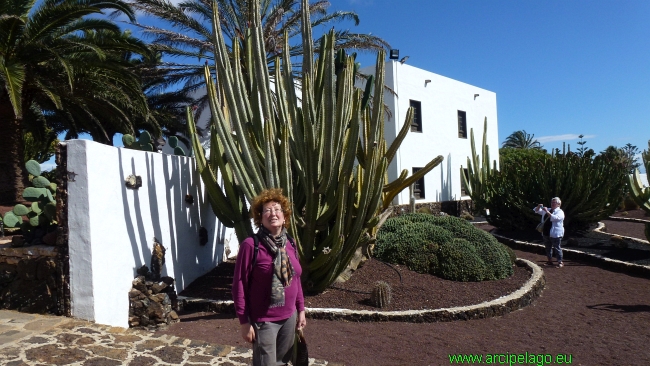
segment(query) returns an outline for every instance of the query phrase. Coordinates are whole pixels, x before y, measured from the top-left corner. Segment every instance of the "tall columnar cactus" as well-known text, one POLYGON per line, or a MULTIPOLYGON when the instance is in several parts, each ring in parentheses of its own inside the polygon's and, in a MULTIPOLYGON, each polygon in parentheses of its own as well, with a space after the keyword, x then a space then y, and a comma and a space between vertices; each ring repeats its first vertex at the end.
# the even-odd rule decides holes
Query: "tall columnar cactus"
MULTIPOLYGON (((630 174, 628 177, 628 184, 630 197, 645 211, 650 215, 650 187, 644 187, 638 169, 635 169, 634 174, 630 174)), ((645 168, 647 180, 650 182, 650 139, 648 142, 648 149, 641 153, 643 164, 645 168)), ((645 234, 648 241, 650 241, 650 224, 646 223, 645 226, 645 234)))
POLYGON ((471 157, 467 157, 467 174, 465 174, 465 168, 461 165, 460 172, 461 178, 469 195, 474 203, 476 208, 481 211, 486 209, 492 195, 487 183, 490 178, 496 171, 496 161, 494 161, 491 169, 490 164, 489 147, 487 144, 487 116, 484 120, 484 126, 481 156, 476 153, 476 149, 473 131, 473 127, 470 131, 471 151, 471 157))
MULTIPOLYGON (((643 183, 642 183, 640 174, 638 169, 635 169, 634 174, 630 174, 628 177, 628 184, 630 196, 642 209, 649 213, 650 213, 650 187, 644 187, 643 183)), ((648 142, 648 149, 643 151, 641 154, 646 173, 646 176, 650 182, 650 139, 648 142)))
POLYGON ((14 206, 13 210, 5 213, 3 221, 6 228, 15 228, 19 227, 25 232, 30 231, 35 227, 39 226, 44 227, 49 226, 55 218, 56 212, 56 203, 54 197, 57 187, 55 183, 51 183, 47 178, 41 176, 41 171, 40 164, 34 160, 30 160, 25 165, 28 172, 30 174, 33 187, 27 187, 23 193, 23 198, 27 201, 33 202, 29 205, 18 204, 14 206), (28 220, 24 221, 22 216, 26 216, 28 220))
MULTIPOLYGON (((397 182, 387 184, 387 168, 406 132, 400 135, 390 147, 386 147, 383 126, 384 53, 378 54, 376 72, 363 91, 354 87, 355 59, 342 52, 336 53, 334 31, 322 37, 318 59, 314 60, 309 12, 302 10, 302 30, 304 54, 302 80, 294 80, 287 35, 281 57, 276 57, 274 74, 270 74, 267 67, 258 1, 251 1, 251 12, 254 16, 244 42, 245 61, 230 63, 240 59, 240 43, 232 44, 232 56, 221 32, 217 2, 213 3, 214 50, 216 85, 206 65, 205 74, 212 117, 211 124, 210 156, 206 158, 200 144, 191 112, 187 110, 188 128, 199 171, 204 181, 213 210, 224 225, 234 228, 240 241, 253 233, 247 204, 265 188, 280 187, 295 205, 290 230, 297 243, 304 271, 303 278, 308 290, 321 291, 331 284, 350 262, 358 248, 374 243, 377 226, 386 215, 386 207, 397 193, 425 174, 443 160, 439 156, 412 178, 403 174, 397 182)), ((413 114, 410 110, 403 131, 407 131, 413 114)), ((302 9, 308 9, 308 0, 302 0, 302 9)))

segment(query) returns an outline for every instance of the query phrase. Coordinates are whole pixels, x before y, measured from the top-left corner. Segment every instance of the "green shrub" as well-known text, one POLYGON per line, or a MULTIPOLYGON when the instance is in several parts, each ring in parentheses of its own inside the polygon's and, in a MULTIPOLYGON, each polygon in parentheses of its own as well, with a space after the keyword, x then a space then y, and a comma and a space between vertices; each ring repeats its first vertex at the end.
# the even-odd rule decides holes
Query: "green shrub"
POLYGON ((516 263, 517 257, 513 249, 507 246, 500 243, 505 249, 507 252, 509 256, 511 263, 512 264, 514 265, 516 263))
POLYGON ((464 239, 456 238, 440 248, 438 255, 439 265, 436 274, 441 277, 449 280, 462 281, 482 281, 488 277, 488 273, 487 266, 480 256, 474 245, 464 239))
POLYGON ((485 279, 500 279, 510 276, 513 272, 512 267, 514 252, 510 254, 507 247, 500 243, 491 235, 482 230, 478 229, 465 220, 451 216, 437 216, 419 213, 401 215, 387 220, 378 232, 374 255, 379 259, 392 263, 407 265, 409 269, 422 273, 428 272, 451 280, 472 281, 479 281, 485 279), (458 263, 446 263, 450 260, 456 260, 456 253, 463 250, 465 242, 472 246, 471 255, 476 257, 464 258, 458 263), (451 248, 446 248, 443 255, 443 248, 457 239, 462 239, 461 244, 455 243, 451 248), (469 264, 470 266, 458 271, 454 269, 458 266, 463 266, 469 264), (480 260, 481 265, 477 264, 476 259, 480 260))
MULTIPOLYGON (((412 222, 402 217, 411 215, 403 215, 387 221, 379 232, 375 252, 376 257, 387 262, 406 265, 411 270, 421 273, 425 273, 429 272, 431 268, 437 268, 437 258, 436 253, 440 245, 452 240, 453 236, 447 231, 440 227, 420 222, 412 222)), ((425 214, 415 214, 418 215, 427 215, 425 214)))

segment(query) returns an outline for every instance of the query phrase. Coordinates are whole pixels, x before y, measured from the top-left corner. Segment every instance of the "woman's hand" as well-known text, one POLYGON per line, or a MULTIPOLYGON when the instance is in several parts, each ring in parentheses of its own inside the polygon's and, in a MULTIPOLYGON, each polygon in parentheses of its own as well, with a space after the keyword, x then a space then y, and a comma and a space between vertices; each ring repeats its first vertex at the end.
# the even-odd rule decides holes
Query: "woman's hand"
POLYGON ((304 310, 299 312, 296 324, 296 329, 298 330, 302 330, 306 325, 306 321, 305 312, 304 310))
POLYGON ((245 341, 249 343, 253 343, 255 339, 255 335, 254 330, 251 324, 247 323, 245 323, 240 325, 240 332, 242 337, 245 341))

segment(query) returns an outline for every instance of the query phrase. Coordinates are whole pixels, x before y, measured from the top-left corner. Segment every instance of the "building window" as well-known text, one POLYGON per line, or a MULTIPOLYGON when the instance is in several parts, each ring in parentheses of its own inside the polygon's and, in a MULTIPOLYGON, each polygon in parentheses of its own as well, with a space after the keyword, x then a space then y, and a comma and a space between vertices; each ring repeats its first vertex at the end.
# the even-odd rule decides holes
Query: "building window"
MULTIPOLYGON (((413 194, 416 200, 417 199, 425 199, 425 195, 424 176, 413 183, 413 194)), ((412 168, 412 174, 414 174, 423 168, 414 168, 416 167, 412 168)))
MULTIPOLYGON (((469 194, 466 184, 465 183, 465 179, 464 181, 461 175, 461 196, 468 196, 469 194)), ((464 168, 461 174, 463 174, 465 177, 468 182, 469 180, 469 178, 468 169, 464 168)))
POLYGON ((413 119, 411 125, 411 131, 414 132, 422 132, 422 118, 421 103, 420 101, 410 100, 410 105, 413 109, 414 114, 413 119))
POLYGON ((458 110, 458 137, 461 138, 467 138, 467 128, 466 117, 466 113, 467 112, 458 110))

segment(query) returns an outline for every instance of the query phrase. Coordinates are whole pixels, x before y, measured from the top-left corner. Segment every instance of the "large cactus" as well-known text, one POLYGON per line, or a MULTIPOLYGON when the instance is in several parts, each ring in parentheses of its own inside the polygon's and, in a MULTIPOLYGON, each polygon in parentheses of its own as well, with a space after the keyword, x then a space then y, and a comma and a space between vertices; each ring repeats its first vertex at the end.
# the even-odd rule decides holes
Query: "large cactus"
MULTIPOLYGON (((650 215, 650 187, 644 187, 638 169, 635 169, 634 174, 630 174, 628 177, 628 184, 630 197, 645 211, 650 215)), ((648 149, 643 151, 641 154, 646 173, 647 180, 650 182, 650 139, 648 142, 648 149)), ((650 242, 650 223, 645 223, 645 231, 646 239, 650 242)))
POLYGON ((491 176, 495 175, 496 169, 496 161, 493 161, 492 169, 490 166, 489 146, 487 144, 487 116, 484 120, 484 127, 482 144, 481 157, 476 153, 476 149, 473 131, 474 128, 470 129, 471 157, 467 157, 467 176, 462 165, 460 168, 460 175, 468 193, 474 203, 477 210, 484 211, 488 202, 490 201, 492 194, 488 187, 488 182, 491 176))
MULTIPOLYGON (((282 56, 276 58, 275 74, 269 75, 259 13, 259 1, 251 1, 252 26, 246 35, 244 64, 230 60, 240 60, 239 42, 232 43, 232 56, 222 36, 216 1, 213 5, 214 52, 217 84, 213 83, 210 72, 206 65, 205 74, 212 116, 209 159, 204 155, 196 131, 191 112, 187 111, 188 127, 198 168, 205 184, 209 200, 215 213, 225 226, 234 227, 240 241, 253 233, 247 204, 266 187, 281 187, 294 205, 290 231, 296 240, 304 270, 304 279, 309 290, 321 291, 334 281, 350 262, 358 248, 372 243, 377 226, 386 215, 386 207, 397 193, 441 162, 443 157, 438 157, 416 175, 408 178, 403 173, 398 181, 387 185, 387 168, 406 132, 400 135, 390 148, 385 145, 383 103, 384 53, 378 55, 374 85, 370 80, 364 92, 354 87, 355 58, 334 50, 334 31, 321 39, 318 61, 314 59, 309 13, 302 10, 302 31, 304 52, 302 81, 293 79, 289 45, 286 34, 282 56)), ((407 131, 413 114, 410 110, 403 131, 407 131)), ((302 0, 302 9, 308 9, 308 0, 302 0)))
MULTIPOLYGON (((628 177, 628 185, 631 198, 645 211, 650 214, 650 187, 644 187, 638 169, 635 169, 634 174, 630 174, 628 177)), ((650 182, 650 139, 648 142, 648 149, 643 151, 641 154, 646 173, 646 176, 650 182)))

